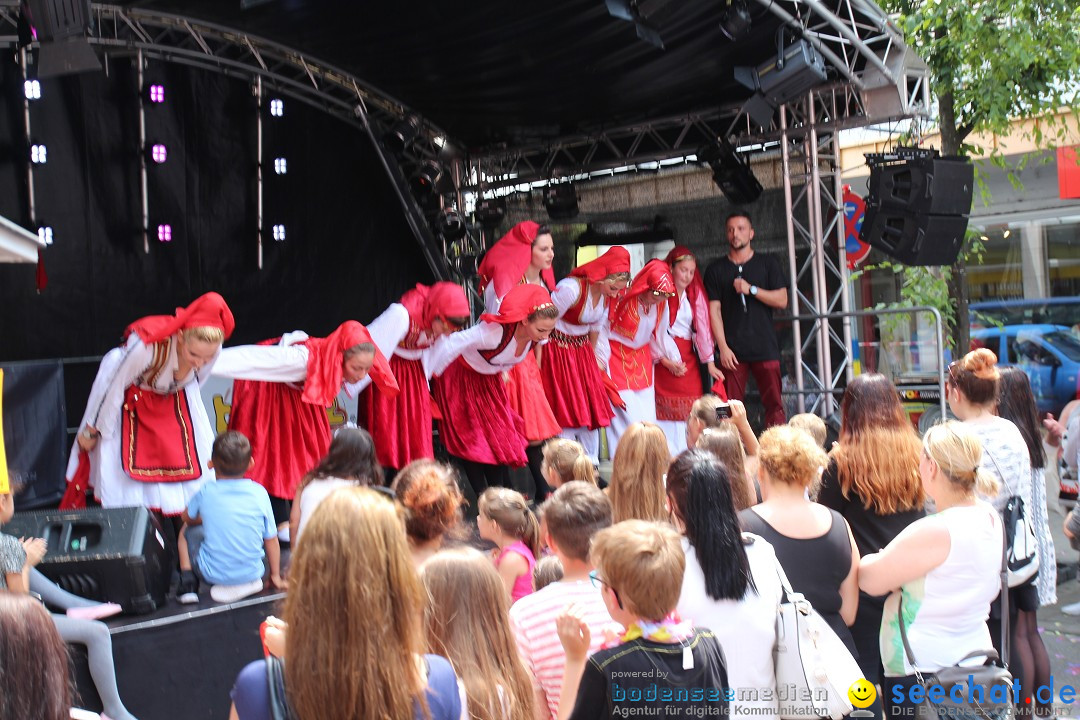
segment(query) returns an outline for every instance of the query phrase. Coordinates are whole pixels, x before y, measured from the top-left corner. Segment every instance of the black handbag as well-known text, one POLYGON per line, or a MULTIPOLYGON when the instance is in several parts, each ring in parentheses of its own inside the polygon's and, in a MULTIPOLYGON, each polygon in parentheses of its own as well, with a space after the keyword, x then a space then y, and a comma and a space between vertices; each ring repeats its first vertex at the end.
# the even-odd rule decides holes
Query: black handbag
POLYGON ((908 641, 903 614, 903 596, 901 592, 897 615, 902 643, 908 662, 915 670, 917 681, 924 690, 917 717, 923 720, 1004 720, 1012 716, 1013 678, 1008 668, 1009 630, 1008 544, 1006 539, 1003 547, 1001 571, 1002 652, 1004 656, 1000 666, 998 653, 995 649, 977 650, 967 654, 955 665, 925 675, 917 669, 917 663, 908 641), (964 662, 979 657, 985 658, 984 664, 975 666, 962 666, 964 662), (943 691, 936 700, 931 698, 929 690, 938 685, 943 691), (1005 702, 996 701, 1003 697, 1005 702))

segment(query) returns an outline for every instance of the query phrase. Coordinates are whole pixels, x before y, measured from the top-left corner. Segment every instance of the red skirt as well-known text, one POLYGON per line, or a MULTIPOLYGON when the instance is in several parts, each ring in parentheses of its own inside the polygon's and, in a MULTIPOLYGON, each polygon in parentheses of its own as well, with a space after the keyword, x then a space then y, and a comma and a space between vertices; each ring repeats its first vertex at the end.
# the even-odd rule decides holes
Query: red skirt
POLYGON ((653 366, 651 349, 649 343, 636 350, 628 347, 617 341, 609 340, 611 351, 609 363, 609 374, 618 389, 638 391, 650 387, 653 383, 653 366))
POLYGON ((691 339, 672 337, 679 350, 682 361, 688 370, 682 377, 677 377, 661 365, 656 368, 655 377, 656 411, 658 420, 679 421, 685 422, 688 418, 692 404, 703 394, 698 362, 691 339))
POLYGON ((229 428, 243 433, 251 440, 254 465, 248 476, 263 485, 271 496, 292 499, 300 479, 316 466, 329 449, 332 435, 325 408, 303 402, 301 398, 302 391, 284 383, 236 380, 233 385, 233 399, 230 413, 229 428))
POLYGON ((507 375, 506 386, 510 407, 523 418, 526 438, 529 442, 539 442, 558 435, 562 428, 552 411, 545 394, 541 373, 533 352, 529 352, 523 360, 513 367, 507 375))
POLYGON ((474 462, 498 465, 523 466, 527 464, 526 445, 523 419, 510 406, 505 383, 500 374, 488 375, 476 372, 460 357, 434 383, 434 397, 442 417, 439 421, 440 440, 451 455, 474 462))
POLYGON ((608 426, 613 416, 611 405, 595 355, 594 349, 587 336, 567 336, 560 333, 553 333, 549 342, 544 346, 541 373, 544 391, 550 407, 561 428, 576 428, 585 427, 592 430, 608 426))
POLYGON ((363 391, 358 401, 358 421, 372 434, 379 463, 385 467, 400 469, 413 460, 434 457, 432 434, 432 417, 430 397, 426 378, 419 360, 411 360, 395 355, 390 358, 389 363, 400 388, 400 393, 394 398, 386 396, 373 384, 363 391))
POLYGON ((161 394, 132 385, 127 388, 123 407, 121 435, 121 464, 125 472, 134 480, 142 482, 174 482, 196 480, 202 475, 203 467, 198 454, 186 391, 182 389, 169 394, 161 394))

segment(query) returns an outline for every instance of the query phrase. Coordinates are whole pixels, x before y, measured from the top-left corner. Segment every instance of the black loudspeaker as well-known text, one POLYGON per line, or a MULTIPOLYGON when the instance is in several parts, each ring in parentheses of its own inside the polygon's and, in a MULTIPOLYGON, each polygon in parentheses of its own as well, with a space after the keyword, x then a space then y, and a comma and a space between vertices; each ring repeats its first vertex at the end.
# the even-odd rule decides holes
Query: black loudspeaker
POLYGON ((951 215, 968 215, 971 211, 974 181, 974 167, 967 159, 938 157, 910 161, 902 164, 878 166, 871 169, 868 204, 876 204, 887 209, 902 210, 918 214, 951 215))
POLYGON ((165 604, 174 562, 173 555, 158 519, 145 508, 97 508, 74 511, 56 510, 18 513, 2 530, 16 537, 41 537, 47 541, 47 554, 37 569, 66 591, 96 601, 118 603, 127 613, 146 614, 165 604))
POLYGON ((579 215, 578 200, 575 189, 571 183, 560 183, 543 187, 543 201, 550 218, 554 220, 562 220, 571 219, 579 215))
POLYGON ((895 211, 868 205, 860 233, 860 237, 863 241, 908 265, 935 266, 950 265, 954 263, 964 243, 968 218, 961 215, 934 215, 895 211))
POLYGON ((28 0, 25 6, 30 24, 34 27, 40 42, 38 61, 38 77, 44 78, 101 69, 101 64, 88 40, 93 18, 90 0, 28 0))
POLYGON ((741 205, 755 202, 763 192, 763 188, 747 162, 739 157, 734 148, 726 139, 722 138, 717 143, 706 146, 698 150, 697 155, 699 161, 708 163, 713 172, 713 181, 733 204, 741 205))

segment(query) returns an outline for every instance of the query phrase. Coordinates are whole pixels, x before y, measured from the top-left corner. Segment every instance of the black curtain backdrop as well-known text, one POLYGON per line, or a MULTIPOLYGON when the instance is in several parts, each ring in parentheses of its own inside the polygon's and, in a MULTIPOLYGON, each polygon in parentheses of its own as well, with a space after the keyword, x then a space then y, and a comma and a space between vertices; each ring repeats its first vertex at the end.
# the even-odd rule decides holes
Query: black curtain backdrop
MULTIPOLYGON (((147 140, 167 145, 168 162, 149 166, 150 252, 144 254, 140 229, 137 94, 134 60, 109 60, 107 71, 41 81, 42 99, 31 104, 32 137, 48 147, 48 164, 34 167, 39 223, 53 226, 55 242, 44 254, 49 286, 40 294, 35 291, 35 268, 30 265, 0 265, 0 361, 100 355, 117 344, 127 323, 146 314, 166 313, 211 289, 224 295, 236 316, 237 330, 229 344, 248 343, 298 328, 320 337, 348 318, 368 322, 411 285, 433 279, 371 144, 361 129, 285 97, 283 118, 272 118, 264 103, 264 267, 256 266, 255 102, 249 84, 209 72, 151 62, 145 80, 164 84, 167 102, 146 108, 147 140), (158 242, 157 224, 171 224, 172 242, 158 242), (284 222, 287 240, 274 243, 270 226, 284 222), (287 175, 274 175, 273 158, 287 158, 287 175)), ((0 213, 30 228, 25 175, 28 151, 23 140, 21 72, 9 56, 2 60, 0 107, 0 213)))

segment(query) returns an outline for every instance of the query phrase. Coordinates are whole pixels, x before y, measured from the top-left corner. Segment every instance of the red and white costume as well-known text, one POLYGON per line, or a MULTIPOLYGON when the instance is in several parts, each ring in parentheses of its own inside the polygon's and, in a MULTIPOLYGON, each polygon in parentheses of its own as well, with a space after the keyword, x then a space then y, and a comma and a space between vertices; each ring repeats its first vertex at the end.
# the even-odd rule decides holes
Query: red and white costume
POLYGON ((432 418, 430 393, 421 360, 424 353, 435 341, 431 330, 432 322, 437 318, 459 317, 468 318, 471 313, 467 297, 459 285, 449 282, 439 282, 430 287, 417 285, 367 326, 376 345, 389 360, 390 368, 400 387, 397 397, 389 397, 376 386, 366 387, 370 381, 366 377, 357 388, 363 390, 358 403, 359 420, 372 434, 379 463, 385 467, 399 469, 416 459, 433 458, 432 418))
MULTIPOLYGON (((499 312, 501 302, 514 287, 527 283, 525 274, 531 264, 532 248, 540 226, 531 220, 517 224, 487 252, 478 270, 485 299, 485 308, 492 316, 499 312)), ((534 356, 525 358, 513 367, 506 376, 507 392, 511 406, 524 420, 525 434, 530 443, 542 441, 559 434, 561 429, 544 393, 539 367, 534 356)), ((540 272, 540 283, 534 286, 544 288, 549 294, 556 287, 553 271, 549 268, 540 272)))
POLYGON ((213 471, 207 467, 215 434, 201 396, 200 385, 206 381, 221 350, 210 363, 178 380, 177 332, 196 327, 217 327, 229 338, 234 328, 234 318, 223 298, 218 293, 207 293, 172 316, 149 316, 132 323, 125 332, 125 343, 105 354, 92 387, 80 428, 93 427, 101 434, 95 447, 88 453, 81 451, 77 443, 72 448, 67 470, 69 493, 65 498, 64 507, 81 506, 88 485, 103 507, 141 506, 178 516, 205 481, 215 479, 213 471))
POLYGON ((533 343, 528 341, 519 353, 514 335, 519 324, 535 311, 552 304, 549 292, 537 285, 520 285, 513 288, 502 301, 499 314, 484 314, 475 326, 439 339, 427 357, 428 371, 437 377, 434 383, 434 396, 442 418, 439 422, 440 439, 451 455, 473 462, 489 465, 523 466, 527 463, 525 429, 521 416, 513 408, 502 375, 533 355, 533 343))
MULTIPOLYGON (((708 299, 699 271, 695 270, 694 276, 685 292, 668 300, 669 333, 679 350, 680 358, 687 370, 683 376, 677 377, 661 365, 657 365, 655 378, 657 423, 664 431, 673 456, 686 449, 686 425, 693 402, 703 394, 698 362, 704 364, 714 360, 714 343, 709 321, 708 299)), ((685 259, 697 259, 686 247, 675 246, 664 260, 672 272, 676 263, 685 259)))
POLYGON ((633 280, 629 288, 611 308, 607 336, 610 355, 606 360, 609 373, 626 407, 622 409, 616 408, 608 432, 609 452, 613 458, 619 439, 631 423, 644 421, 656 422, 656 408, 653 365, 664 357, 678 362, 680 352, 667 331, 669 325, 667 301, 647 306, 640 301, 645 293, 670 297, 675 293, 672 276, 666 264, 659 260, 652 260, 646 264, 633 280))
MULTIPOLYGON (((255 464, 249 476, 264 486, 272 497, 292 499, 299 480, 316 465, 329 449, 331 433, 326 411, 342 387, 344 352, 361 343, 374 343, 366 328, 357 321, 346 321, 326 338, 312 338, 299 331, 256 345, 234 347, 223 350, 213 369, 213 375, 235 379, 228 427, 246 434, 251 442, 255 464)), ((384 393, 397 394, 398 385, 386 359, 376 346, 374 364, 369 372, 373 381, 384 393)))
POLYGON ((549 342, 544 346, 541 373, 545 395, 556 419, 562 429, 560 436, 578 441, 594 463, 598 462, 598 428, 610 426, 613 412, 605 384, 606 375, 599 369, 596 343, 604 333, 609 313, 608 299, 602 295, 594 302, 590 296, 590 285, 617 273, 630 273, 630 255, 624 248, 615 246, 600 257, 573 270, 569 276, 558 283, 551 297, 560 314, 549 342))

